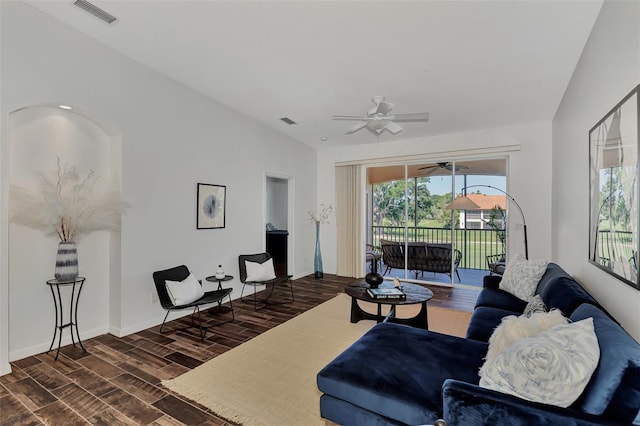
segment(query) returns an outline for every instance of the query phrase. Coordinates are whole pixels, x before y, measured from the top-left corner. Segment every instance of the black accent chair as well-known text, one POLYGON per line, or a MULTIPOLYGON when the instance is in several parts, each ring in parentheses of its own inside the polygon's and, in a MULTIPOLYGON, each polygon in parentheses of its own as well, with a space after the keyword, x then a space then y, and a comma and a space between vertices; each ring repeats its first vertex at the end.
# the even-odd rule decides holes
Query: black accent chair
POLYGON ((203 341, 206 335, 207 327, 203 327, 202 321, 200 317, 200 306, 205 304, 218 303, 219 307, 222 301, 225 297, 229 297, 229 307, 233 318, 228 322, 233 321, 235 317, 230 296, 233 290, 232 288, 227 288, 219 290, 207 291, 202 297, 195 301, 188 304, 180 305, 174 305, 166 287, 166 281, 175 281, 179 282, 184 280, 189 276, 190 272, 186 265, 182 265, 168 269, 154 272, 153 277, 156 289, 161 305, 167 311, 159 331, 164 334, 163 328, 170 312, 174 310, 180 310, 192 308, 191 321, 193 327, 198 327, 200 331, 200 336, 203 341), (194 315, 198 321, 194 321, 194 315))
POLYGON ((265 281, 247 281, 246 261, 258 263, 262 264, 272 258, 270 254, 266 252, 262 253, 243 255, 239 255, 238 259, 239 265, 240 280, 243 285, 240 301, 247 302, 243 297, 245 286, 249 285, 254 287, 253 298, 254 310, 258 310, 258 304, 261 303, 260 310, 269 304, 293 303, 295 301, 292 283, 291 280, 292 275, 284 275, 278 276, 274 279, 265 281), (291 302, 272 302, 269 300, 273 293, 275 286, 287 282, 289 283, 291 295, 291 302), (266 286, 267 295, 263 300, 258 300, 256 294, 256 286, 266 286))

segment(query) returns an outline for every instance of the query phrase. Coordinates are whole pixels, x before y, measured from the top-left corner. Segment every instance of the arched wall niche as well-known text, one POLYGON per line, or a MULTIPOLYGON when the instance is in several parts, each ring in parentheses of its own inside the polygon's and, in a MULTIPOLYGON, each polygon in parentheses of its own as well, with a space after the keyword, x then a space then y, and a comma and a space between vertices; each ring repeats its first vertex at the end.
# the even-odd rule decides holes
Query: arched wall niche
MULTIPOLYGON (((64 110, 53 104, 40 104, 15 110, 9 114, 9 184, 36 189, 40 175, 56 171, 58 161, 74 167, 81 177, 93 170, 99 178, 94 190, 100 192, 113 185, 121 188, 121 138, 113 127, 95 115, 78 109, 64 110)), ((8 264, 9 286, 8 308, 9 322, 9 361, 47 351, 53 335, 55 314, 52 296, 44 281, 52 278, 58 240, 43 233, 20 225, 9 223, 9 249, 8 264)), ((79 272, 87 279, 83 288, 78 309, 79 332, 83 340, 119 327, 120 289, 120 232, 97 231, 78 240, 79 272)), ((69 332, 65 329, 63 335, 63 345, 71 343, 69 332)), ((64 315, 68 315, 68 305, 63 305, 64 315)), ((63 301, 68 301, 69 292, 63 295, 63 301)))

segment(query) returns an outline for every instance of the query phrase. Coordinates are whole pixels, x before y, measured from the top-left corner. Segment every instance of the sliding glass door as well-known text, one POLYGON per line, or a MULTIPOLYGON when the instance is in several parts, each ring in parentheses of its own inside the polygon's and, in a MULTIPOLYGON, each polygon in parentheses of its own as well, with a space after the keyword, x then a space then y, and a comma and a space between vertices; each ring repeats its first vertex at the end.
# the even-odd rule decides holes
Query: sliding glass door
POLYGON ((368 220, 367 239, 368 249, 381 254, 380 272, 388 278, 396 276, 410 281, 460 285, 481 286, 483 276, 488 273, 488 256, 504 253, 506 214, 506 200, 490 187, 505 189, 506 179, 506 158, 465 161, 407 163, 367 168, 368 194, 368 220), (467 210, 453 209, 450 202, 463 191, 478 202, 467 210))

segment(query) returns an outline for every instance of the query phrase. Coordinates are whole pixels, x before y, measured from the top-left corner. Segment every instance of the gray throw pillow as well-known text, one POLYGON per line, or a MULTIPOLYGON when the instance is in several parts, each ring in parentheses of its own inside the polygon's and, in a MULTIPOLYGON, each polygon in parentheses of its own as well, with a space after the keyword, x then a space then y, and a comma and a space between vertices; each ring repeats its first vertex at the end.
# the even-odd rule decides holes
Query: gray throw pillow
POLYGON ((544 302, 539 294, 535 294, 526 306, 523 312, 523 316, 529 317, 533 314, 543 312, 541 313, 547 312, 547 308, 544 302))
POLYGON ((544 260, 527 260, 520 255, 516 255, 507 262, 506 268, 502 279, 499 284, 499 289, 503 290, 525 301, 530 301, 533 296, 537 286, 541 278, 545 273, 548 261, 544 260))

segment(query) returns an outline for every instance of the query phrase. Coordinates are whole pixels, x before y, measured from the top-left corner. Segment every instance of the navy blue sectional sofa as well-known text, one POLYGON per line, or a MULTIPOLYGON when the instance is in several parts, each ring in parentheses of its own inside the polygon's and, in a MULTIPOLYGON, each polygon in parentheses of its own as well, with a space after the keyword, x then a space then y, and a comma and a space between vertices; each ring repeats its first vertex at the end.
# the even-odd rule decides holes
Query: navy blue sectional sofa
POLYGON ((433 424, 436 419, 444 418, 448 425, 597 425, 640 424, 640 345, 626 333, 614 319, 568 274, 558 265, 550 263, 536 289, 549 309, 556 308, 573 321, 592 317, 601 352, 598 366, 581 397, 567 409, 527 401, 523 399, 480 387, 478 371, 484 361, 491 333, 505 315, 521 315, 527 303, 499 289, 499 276, 485 276, 485 286, 479 295, 467 332, 466 339, 390 323, 378 324, 320 371, 317 376, 318 387, 323 393, 320 400, 321 417, 345 425, 410 425, 433 424))

